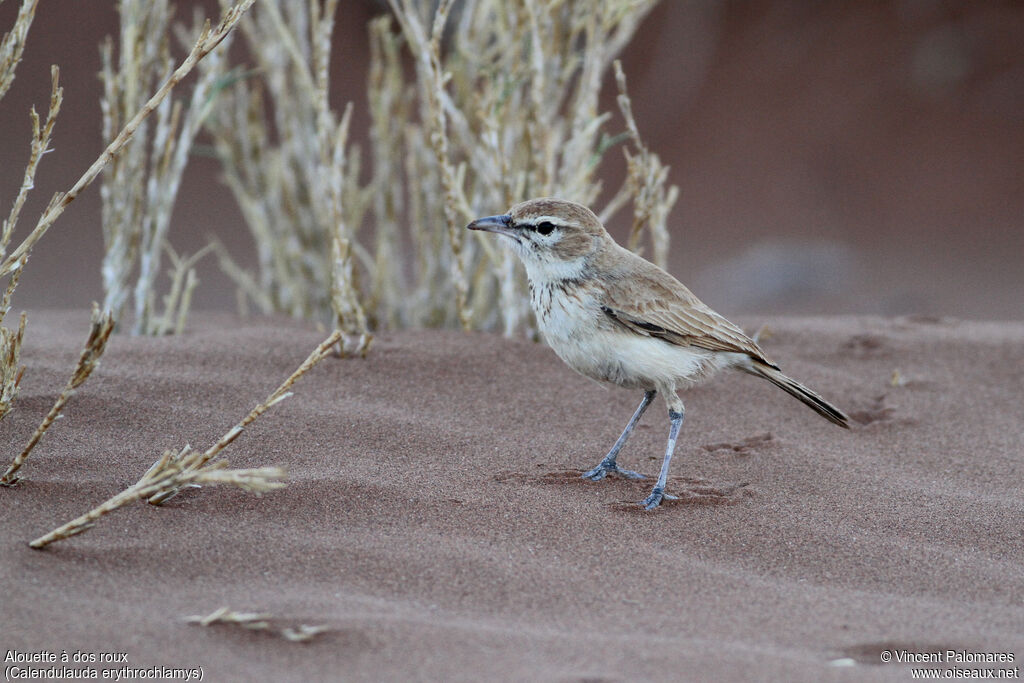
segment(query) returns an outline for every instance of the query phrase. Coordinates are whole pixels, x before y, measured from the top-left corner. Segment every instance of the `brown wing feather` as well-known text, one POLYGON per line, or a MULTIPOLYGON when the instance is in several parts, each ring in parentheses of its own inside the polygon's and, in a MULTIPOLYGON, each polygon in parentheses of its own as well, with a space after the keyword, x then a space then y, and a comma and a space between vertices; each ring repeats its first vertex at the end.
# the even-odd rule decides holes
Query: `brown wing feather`
POLYGON ((694 346, 710 350, 744 353, 772 367, 776 367, 774 363, 767 359, 760 347, 739 328, 705 305, 680 282, 664 271, 630 252, 622 250, 634 258, 626 258, 627 267, 605 282, 606 295, 603 308, 607 315, 628 329, 638 334, 656 337, 681 346, 694 346))

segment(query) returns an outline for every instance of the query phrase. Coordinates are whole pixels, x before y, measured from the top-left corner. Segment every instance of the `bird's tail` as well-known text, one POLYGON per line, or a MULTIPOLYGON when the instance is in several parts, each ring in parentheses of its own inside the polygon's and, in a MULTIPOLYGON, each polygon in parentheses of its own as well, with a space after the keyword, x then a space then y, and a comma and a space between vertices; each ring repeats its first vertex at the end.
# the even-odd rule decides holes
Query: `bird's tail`
POLYGON ((833 423, 844 428, 849 428, 849 418, 841 411, 813 391, 787 376, 777 369, 755 361, 748 368, 744 368, 747 372, 766 379, 801 401, 823 417, 833 423))

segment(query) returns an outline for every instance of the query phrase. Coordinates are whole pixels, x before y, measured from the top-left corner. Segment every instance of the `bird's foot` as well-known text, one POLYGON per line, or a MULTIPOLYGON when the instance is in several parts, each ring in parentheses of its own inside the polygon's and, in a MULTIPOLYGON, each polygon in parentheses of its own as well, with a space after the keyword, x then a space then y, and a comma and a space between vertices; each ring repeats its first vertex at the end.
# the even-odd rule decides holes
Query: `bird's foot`
POLYGON ((594 481, 599 481, 605 478, 609 474, 613 474, 630 479, 643 479, 645 476, 637 472, 618 467, 614 461, 603 460, 596 467, 582 474, 582 477, 594 481))
POLYGON ((652 510, 660 506, 662 500, 677 500, 679 497, 665 493, 661 487, 656 486, 648 497, 638 503, 647 510, 652 510))

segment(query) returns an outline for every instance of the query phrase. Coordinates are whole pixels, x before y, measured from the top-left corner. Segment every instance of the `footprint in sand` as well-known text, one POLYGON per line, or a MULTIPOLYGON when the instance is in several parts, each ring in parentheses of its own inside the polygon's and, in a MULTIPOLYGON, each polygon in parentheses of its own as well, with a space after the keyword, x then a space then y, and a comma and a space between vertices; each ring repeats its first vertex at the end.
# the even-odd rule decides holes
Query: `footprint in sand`
MULTIPOLYGON (((706 480, 687 478, 673 477, 668 480, 667 490, 674 498, 666 497, 661 506, 661 510, 676 506, 705 506, 736 505, 754 496, 748 482, 736 483, 712 484, 706 480)), ((617 501, 606 504, 611 508, 618 511, 645 514, 651 513, 633 501, 617 501)))
POLYGON ((706 444, 702 446, 704 450, 715 455, 724 456, 749 457, 773 446, 776 440, 772 433, 767 432, 734 442, 726 442, 711 444, 706 444))
POLYGON ((869 333, 864 333, 851 336, 841 345, 841 349, 844 354, 858 358, 879 358, 888 355, 891 349, 888 339, 881 335, 869 333))
POLYGON ((913 424, 912 420, 906 418, 896 419, 896 408, 886 405, 887 395, 883 393, 873 398, 865 407, 851 411, 849 415, 852 420, 864 426, 876 424, 913 424))

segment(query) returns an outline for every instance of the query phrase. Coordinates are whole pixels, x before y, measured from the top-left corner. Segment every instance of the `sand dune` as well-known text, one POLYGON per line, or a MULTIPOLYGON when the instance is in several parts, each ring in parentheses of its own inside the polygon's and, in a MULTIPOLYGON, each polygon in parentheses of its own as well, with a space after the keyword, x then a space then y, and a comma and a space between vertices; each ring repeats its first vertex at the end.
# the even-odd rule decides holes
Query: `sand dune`
MULTIPOLYGON (((857 421, 852 431, 839 430, 767 383, 736 373, 683 395, 688 411, 668 486, 680 498, 649 514, 635 506, 651 482, 581 480, 578 473, 597 463, 629 417, 640 395, 605 388, 570 373, 546 346, 487 335, 431 331, 381 335, 367 360, 327 359, 296 386, 296 394, 251 426, 224 454, 235 466, 283 465, 290 472, 288 488, 259 497, 228 489, 191 490, 159 508, 138 504, 114 513, 85 534, 36 552, 27 543, 134 482, 166 447, 208 446, 283 380, 325 335, 284 319, 248 321, 208 314, 195 316, 188 334, 177 338, 114 337, 101 366, 25 465, 20 487, 0 490, 1 644, 6 651, 126 652, 129 667, 202 667, 206 680, 909 680, 907 665, 879 663, 882 650, 1011 652, 1024 657, 1024 458, 1022 454, 1024 325, 925 318, 792 318, 771 320, 763 346, 785 371, 844 408, 857 421), (274 614, 273 626, 324 625, 331 630, 304 644, 226 624, 201 628, 183 620, 221 607, 274 614)), ((25 442, 69 375, 87 330, 87 312, 31 313, 23 358, 28 367, 17 406, 2 424, 10 457, 25 442)), ((659 400, 620 457, 623 465, 655 476, 669 425, 659 400)), ((738 320, 752 330, 765 320, 738 320)))

